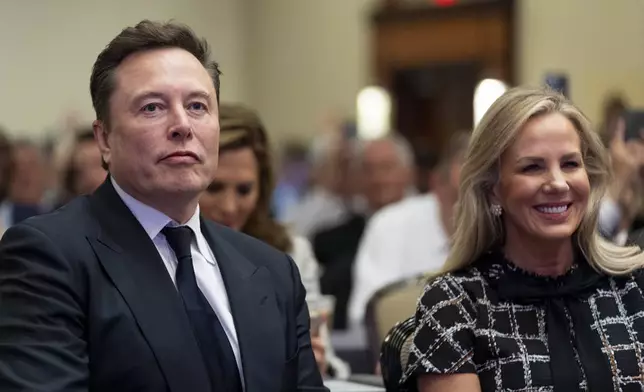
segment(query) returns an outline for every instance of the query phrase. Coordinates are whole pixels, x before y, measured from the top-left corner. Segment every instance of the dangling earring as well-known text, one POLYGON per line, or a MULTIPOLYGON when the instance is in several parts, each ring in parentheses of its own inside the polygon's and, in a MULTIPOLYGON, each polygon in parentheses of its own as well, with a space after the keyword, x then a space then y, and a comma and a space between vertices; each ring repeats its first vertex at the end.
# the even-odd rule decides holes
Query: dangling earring
POLYGON ((497 217, 501 216, 503 211, 502 207, 498 204, 492 204, 491 207, 491 211, 493 215, 497 217))

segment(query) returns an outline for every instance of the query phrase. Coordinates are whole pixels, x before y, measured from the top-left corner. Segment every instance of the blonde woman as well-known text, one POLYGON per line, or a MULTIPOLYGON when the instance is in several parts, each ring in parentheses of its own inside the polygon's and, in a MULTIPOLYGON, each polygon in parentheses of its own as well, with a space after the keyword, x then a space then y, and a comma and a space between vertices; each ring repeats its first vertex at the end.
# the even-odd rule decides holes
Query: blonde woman
POLYGON ((401 382, 408 387, 417 386, 421 392, 478 391, 553 391, 557 392, 642 390, 644 384, 644 302, 644 283, 639 270, 644 263, 644 257, 639 248, 619 247, 602 240, 597 233, 598 207, 608 180, 608 164, 605 149, 583 114, 561 95, 548 91, 517 88, 508 92, 494 103, 473 133, 462 170, 452 249, 443 274, 429 282, 419 302, 416 315, 416 330, 409 360, 401 382))

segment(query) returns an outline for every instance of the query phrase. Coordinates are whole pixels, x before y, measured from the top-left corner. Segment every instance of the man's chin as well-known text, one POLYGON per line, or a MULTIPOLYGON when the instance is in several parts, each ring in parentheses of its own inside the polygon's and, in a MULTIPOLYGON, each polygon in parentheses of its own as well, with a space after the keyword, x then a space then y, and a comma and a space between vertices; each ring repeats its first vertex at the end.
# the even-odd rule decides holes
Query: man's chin
POLYGON ((198 199, 205 190, 205 186, 200 186, 196 184, 176 183, 172 183, 170 184, 160 184, 150 189, 152 194, 163 195, 164 198, 170 198, 174 201, 178 202, 186 202, 192 199, 198 199))
POLYGON ((168 192, 200 193, 206 190, 210 183, 210 181, 203 180, 200 176, 190 175, 183 176, 173 176, 173 178, 168 178, 158 184, 160 188, 168 192))

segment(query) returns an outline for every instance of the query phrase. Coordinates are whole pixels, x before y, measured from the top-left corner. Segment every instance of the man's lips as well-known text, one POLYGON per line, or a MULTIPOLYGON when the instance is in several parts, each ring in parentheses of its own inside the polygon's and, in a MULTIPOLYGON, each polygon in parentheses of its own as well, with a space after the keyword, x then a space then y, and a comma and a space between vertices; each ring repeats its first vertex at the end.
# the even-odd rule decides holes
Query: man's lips
POLYGON ((164 156, 161 160, 176 161, 190 161, 194 160, 195 161, 200 162, 198 155, 190 151, 178 151, 164 156))

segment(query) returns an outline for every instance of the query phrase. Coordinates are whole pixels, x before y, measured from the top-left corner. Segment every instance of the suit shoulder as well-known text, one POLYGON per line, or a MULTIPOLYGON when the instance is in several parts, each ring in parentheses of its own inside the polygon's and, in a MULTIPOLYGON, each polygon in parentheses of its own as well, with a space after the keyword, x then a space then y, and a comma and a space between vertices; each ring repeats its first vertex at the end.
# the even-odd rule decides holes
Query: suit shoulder
POLYGON ((270 274, 277 287, 285 288, 292 287, 293 281, 293 277, 297 275, 298 266, 290 255, 276 249, 264 242, 241 232, 237 231, 216 223, 206 220, 206 224, 210 227, 215 236, 214 241, 220 240, 224 242, 236 255, 243 258, 255 266, 265 268, 270 274))
POLYGON ((275 260, 282 259, 286 260, 287 255, 283 252, 276 249, 262 241, 246 234, 229 228, 206 219, 206 224, 219 236, 233 247, 238 252, 244 256, 255 262, 258 260, 275 260))
POLYGON ((18 224, 19 225, 26 225, 38 230, 55 241, 59 239, 66 239, 78 233, 84 235, 88 234, 90 229, 92 220, 92 216, 87 197, 80 197, 73 200, 69 203, 51 212, 31 217, 18 224))
POLYGON ((84 198, 80 198, 52 212, 32 217, 12 226, 4 233, 0 242, 0 251, 2 257, 31 262, 39 268, 46 265, 56 269, 67 268, 72 268, 77 271, 84 270, 90 265, 93 255, 89 242, 86 237, 97 231, 98 227, 93 218, 87 202, 84 198))

